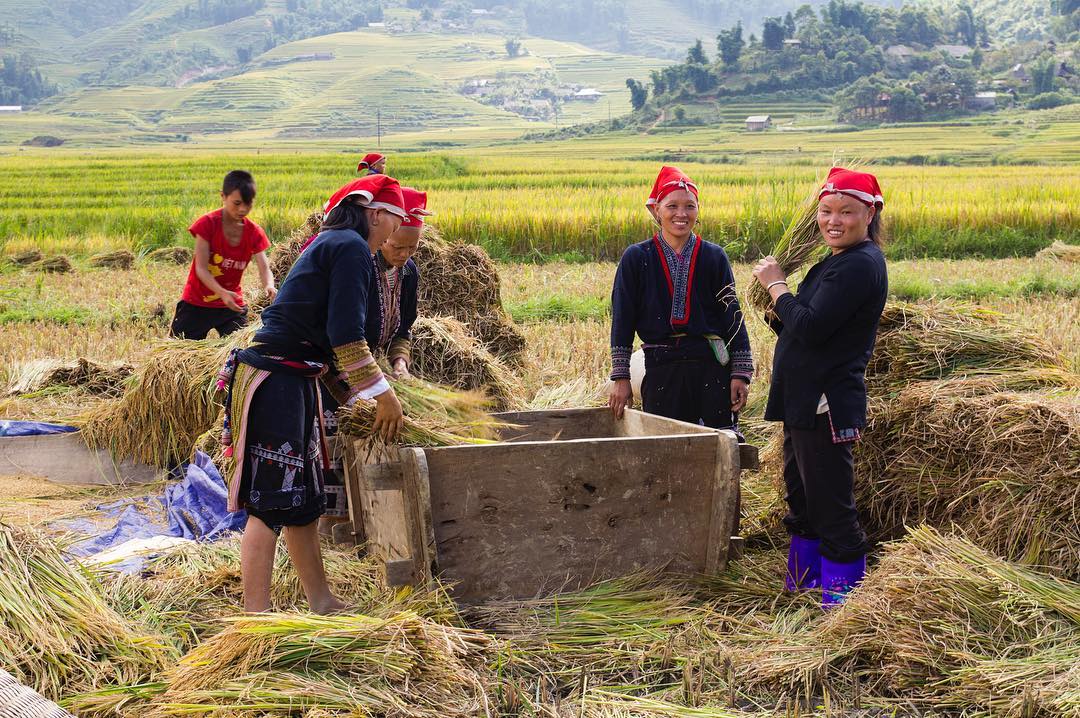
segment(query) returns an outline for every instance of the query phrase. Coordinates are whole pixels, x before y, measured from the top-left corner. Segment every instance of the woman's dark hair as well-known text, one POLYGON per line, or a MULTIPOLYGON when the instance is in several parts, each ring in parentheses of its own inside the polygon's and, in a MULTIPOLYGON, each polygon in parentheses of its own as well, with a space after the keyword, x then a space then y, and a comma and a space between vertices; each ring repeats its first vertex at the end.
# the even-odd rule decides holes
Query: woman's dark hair
POLYGON ((355 231, 362 237, 366 239, 369 232, 369 227, 365 208, 349 198, 339 204, 326 216, 322 225, 322 230, 351 229, 355 231))
POLYGON ((883 248, 886 241, 886 234, 881 217, 881 208, 878 208, 868 227, 868 236, 871 241, 880 248, 883 248))
POLYGON ((238 190, 244 203, 251 204, 255 197, 256 193, 256 186, 253 177, 249 172, 241 170, 235 170, 229 172, 225 177, 222 186, 222 193, 227 196, 238 190))

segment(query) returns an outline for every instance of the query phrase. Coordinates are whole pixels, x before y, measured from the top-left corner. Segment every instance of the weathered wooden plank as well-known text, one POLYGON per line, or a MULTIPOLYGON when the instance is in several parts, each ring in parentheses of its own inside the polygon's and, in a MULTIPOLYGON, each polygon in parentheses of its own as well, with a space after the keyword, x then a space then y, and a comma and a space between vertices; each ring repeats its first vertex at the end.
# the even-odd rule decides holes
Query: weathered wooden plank
POLYGON ((740 467, 740 450, 737 436, 732 431, 719 431, 715 445, 716 451, 714 479, 712 483, 711 514, 707 532, 708 536, 707 555, 705 570, 707 574, 716 574, 726 567, 729 556, 729 546, 731 537, 735 534, 738 517, 737 497, 739 489, 740 467))
POLYGON ((401 449, 400 454, 400 465, 403 477, 406 520, 410 546, 410 552, 415 572, 413 582, 417 585, 428 585, 433 579, 437 571, 436 561, 437 551, 431 516, 431 502, 427 461, 423 449, 401 449))
POLYGON ((712 428, 664 417, 638 410, 630 409, 625 411, 622 421, 616 421, 607 409, 595 409, 594 411, 606 412, 610 420, 611 431, 606 435, 624 437, 677 435, 711 433, 717 431, 712 428))
POLYGON ((358 468, 363 476, 364 485, 370 490, 383 491, 401 491, 404 487, 403 468, 401 462, 388 462, 375 464, 358 464, 358 468))
POLYGON ((387 585, 391 587, 399 587, 413 585, 415 581, 416 570, 414 563, 411 559, 393 559, 385 562, 383 566, 385 580, 387 585))
POLYGON ((739 445, 740 459, 740 466, 742 470, 760 470, 759 450, 756 446, 744 443, 739 445))
POLYGON ((343 463, 346 487, 346 494, 349 506, 349 518, 352 526, 351 531, 356 545, 363 545, 368 541, 364 525, 364 517, 361 502, 362 489, 360 469, 358 465, 358 455, 354 443, 349 441, 340 441, 343 447, 343 463))
POLYGON ((79 432, 62 434, 0 438, 0 475, 40 476, 57 483, 73 485, 116 485, 152 483, 165 477, 165 472, 157 468, 129 461, 115 461, 106 450, 91 451, 84 443, 79 432))
POLYGON ((513 425, 500 430, 500 439, 504 441, 547 441, 598 438, 614 435, 613 419, 608 409, 573 409, 499 413, 495 415, 496 419, 513 425))
POLYGON ((454 596, 463 601, 500 597, 527 597, 566 587, 576 587, 643 568, 665 567, 675 572, 700 573, 706 569, 708 528, 712 519, 718 436, 714 432, 676 436, 574 440, 554 445, 537 442, 427 449, 432 523, 437 544, 440 573, 444 580, 457 583, 454 596))

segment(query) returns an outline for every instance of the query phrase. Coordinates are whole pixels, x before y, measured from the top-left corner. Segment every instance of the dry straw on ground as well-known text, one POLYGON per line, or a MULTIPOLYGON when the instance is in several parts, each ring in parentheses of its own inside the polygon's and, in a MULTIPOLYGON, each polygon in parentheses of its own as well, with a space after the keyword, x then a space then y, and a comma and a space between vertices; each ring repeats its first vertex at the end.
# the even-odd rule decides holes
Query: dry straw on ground
POLYGON ((30 249, 13 254, 8 257, 9 261, 18 266, 26 266, 31 265, 43 259, 43 255, 41 251, 37 249, 30 249))
POLYGON ((191 248, 184 246, 171 246, 156 249, 151 251, 146 255, 148 260, 160 263, 182 265, 188 264, 192 261, 194 254, 191 248))
POLYGON ((1036 256, 1042 258, 1047 258, 1070 262, 1080 262, 1080 245, 1072 244, 1067 244, 1059 240, 1053 242, 1050 246, 1038 252, 1036 256))
POLYGON ((0 523, 0 640, 0 664, 21 682, 51 699, 95 688, 108 682, 137 683, 165 665, 169 653, 156 637, 146 635, 136 623, 122 616, 106 603, 97 578, 75 562, 69 562, 51 541, 36 533, 14 529, 0 523))
POLYGON ((89 261, 91 267, 113 268, 120 269, 129 269, 134 265, 136 257, 131 251, 125 250, 119 250, 111 252, 103 253, 92 256, 89 261))
POLYGON ((63 255, 57 255, 39 260, 29 265, 30 270, 46 273, 68 273, 73 271, 74 267, 69 258, 63 255))
POLYGON ((842 608, 816 622, 809 630, 775 639, 745 652, 738 663, 747 680, 757 684, 786 685, 809 692, 833 689, 833 705, 855 693, 853 681, 859 677, 864 694, 900 699, 915 709, 935 708, 988 715, 1075 716, 1080 708, 1075 669, 1080 661, 1080 585, 1018 567, 965 540, 922 526, 887 549, 880 562, 842 608))
POLYGON ((117 362, 101 364, 82 357, 73 362, 67 362, 53 359, 35 360, 20 363, 11 369, 8 390, 8 395, 18 395, 41 392, 63 387, 80 388, 92 394, 114 395, 121 391, 127 379, 134 372, 131 364, 117 362))

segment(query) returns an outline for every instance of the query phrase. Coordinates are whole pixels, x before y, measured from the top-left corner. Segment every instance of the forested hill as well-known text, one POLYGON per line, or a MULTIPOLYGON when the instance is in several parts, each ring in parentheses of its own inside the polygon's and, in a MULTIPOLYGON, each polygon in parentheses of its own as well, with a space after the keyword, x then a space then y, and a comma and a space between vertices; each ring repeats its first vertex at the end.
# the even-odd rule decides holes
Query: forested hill
POLYGON ((785 15, 765 18, 759 35, 738 24, 720 31, 712 44, 699 41, 688 48, 685 61, 627 81, 641 123, 708 124, 708 116, 727 104, 747 98, 780 101, 809 98, 823 105, 832 104, 840 120, 851 122, 939 119, 1022 103, 1037 110, 1076 101, 1080 85, 1080 0, 1062 0, 1021 38, 1015 33, 994 30, 1004 26, 1005 18, 995 17, 971 4, 915 3, 890 8, 852 0, 831 0, 817 12, 807 4, 785 15))

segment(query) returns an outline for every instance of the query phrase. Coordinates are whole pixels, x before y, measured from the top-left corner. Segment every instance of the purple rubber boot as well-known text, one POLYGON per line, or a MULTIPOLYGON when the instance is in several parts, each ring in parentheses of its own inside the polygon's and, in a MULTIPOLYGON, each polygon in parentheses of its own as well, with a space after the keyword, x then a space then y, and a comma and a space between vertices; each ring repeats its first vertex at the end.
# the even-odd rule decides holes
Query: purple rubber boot
POLYGON ((846 600, 847 595, 862 579, 866 570, 866 564, 865 555, 853 562, 847 563, 837 563, 823 557, 821 563, 822 607, 826 609, 838 606, 846 600))
POLYGON ((820 588, 821 584, 821 568, 820 539, 809 539, 798 536, 792 535, 790 544, 785 585, 785 590, 791 592, 820 588))

